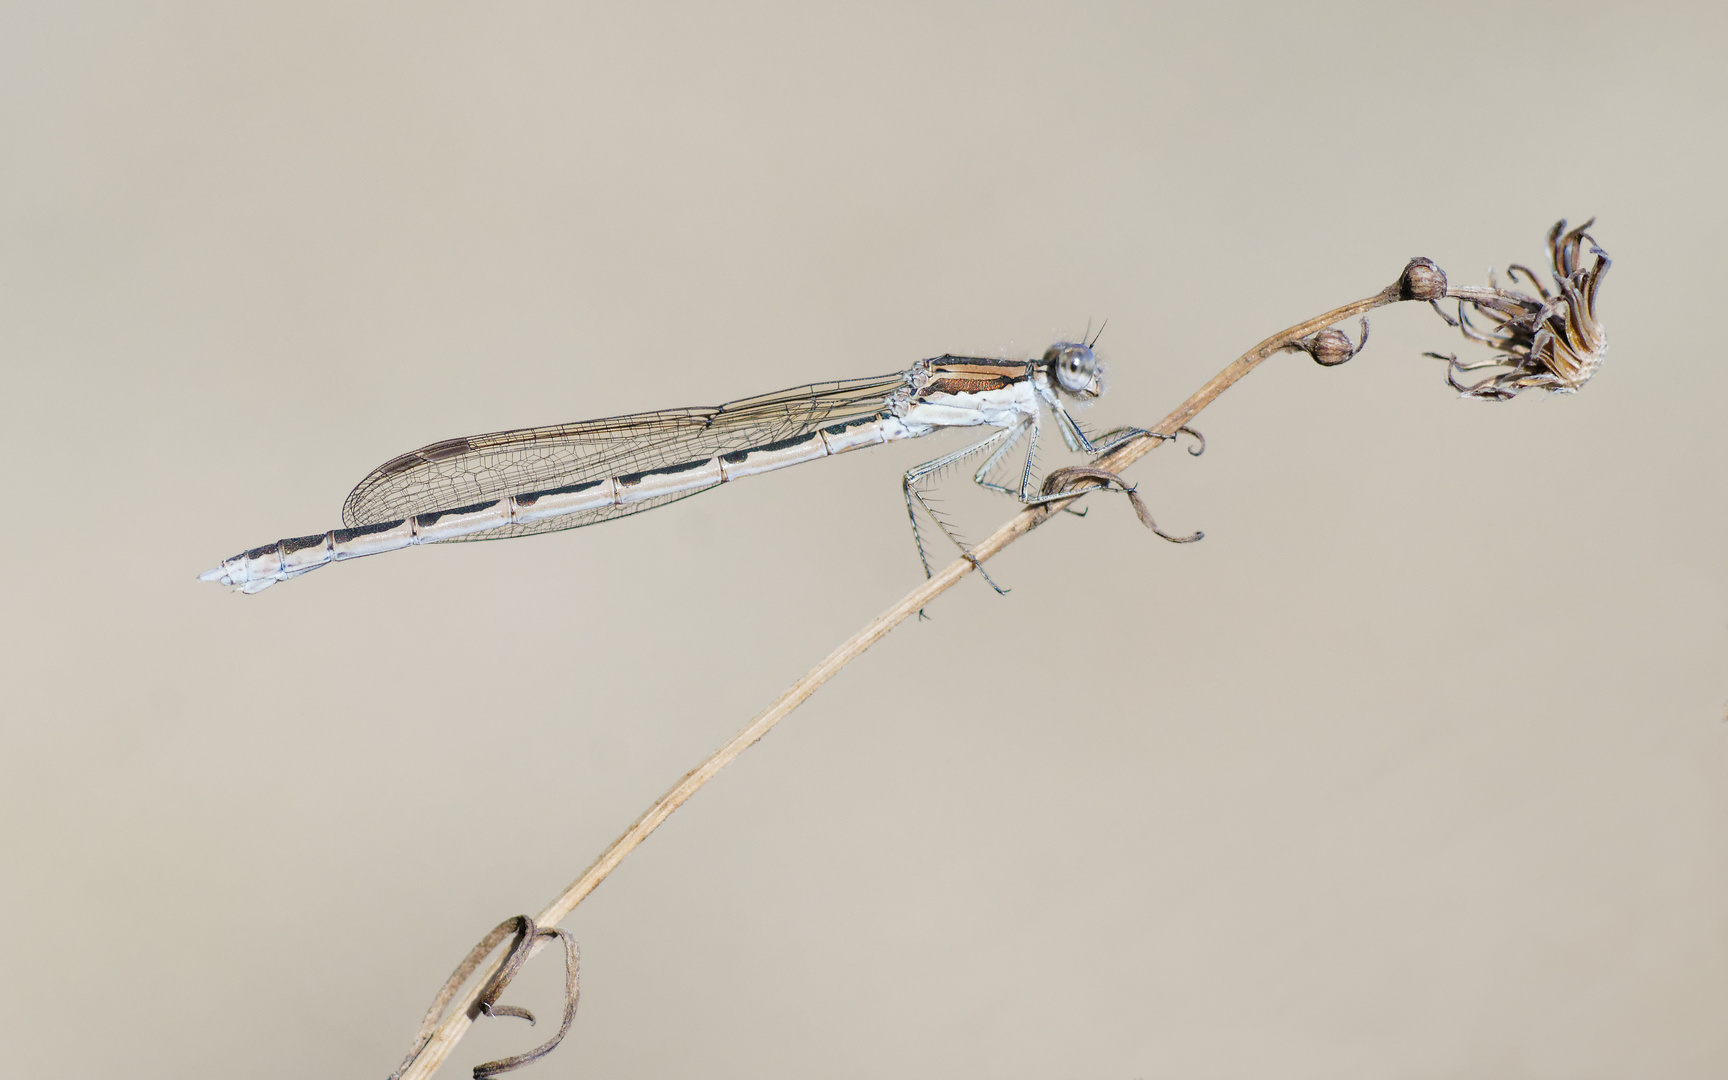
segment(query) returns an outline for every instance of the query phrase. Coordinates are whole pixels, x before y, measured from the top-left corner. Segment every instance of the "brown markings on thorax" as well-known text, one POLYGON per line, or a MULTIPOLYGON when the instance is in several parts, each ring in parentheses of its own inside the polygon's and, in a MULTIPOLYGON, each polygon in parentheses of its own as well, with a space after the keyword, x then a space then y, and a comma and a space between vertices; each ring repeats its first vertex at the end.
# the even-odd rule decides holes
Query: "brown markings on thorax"
POLYGON ((1002 389, 1027 377, 1030 371, 1030 363, 1023 361, 997 360, 977 358, 949 358, 928 361, 926 369, 931 378, 924 388, 927 392, 951 394, 984 392, 1002 389))

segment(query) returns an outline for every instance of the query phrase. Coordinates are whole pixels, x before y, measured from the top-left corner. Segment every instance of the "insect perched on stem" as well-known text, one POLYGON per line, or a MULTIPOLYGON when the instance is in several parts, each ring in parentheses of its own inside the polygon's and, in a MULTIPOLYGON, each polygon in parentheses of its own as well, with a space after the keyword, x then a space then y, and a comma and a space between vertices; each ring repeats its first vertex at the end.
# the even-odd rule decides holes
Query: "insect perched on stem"
POLYGON ((1031 475, 1043 412, 1049 411, 1067 448, 1096 457, 1139 437, 1170 438, 1127 426, 1092 438, 1069 413, 1066 402, 1091 400, 1104 393, 1103 370, 1090 343, 1057 342, 1036 361, 943 355, 886 375, 803 386, 707 408, 683 408, 444 440, 389 460, 366 476, 343 503, 344 528, 265 544, 225 560, 200 578, 254 593, 328 564, 428 543, 508 538, 599 523, 677 501, 730 481, 845 452, 956 428, 994 428, 991 434, 905 472, 903 493, 926 578, 932 572, 917 514, 920 509, 965 553, 966 546, 926 499, 925 485, 934 474, 967 458, 984 457, 973 481, 1029 505, 1074 498, 1039 491, 1031 475), (1016 447, 1024 445, 1025 457, 1004 483, 992 478, 1016 447))

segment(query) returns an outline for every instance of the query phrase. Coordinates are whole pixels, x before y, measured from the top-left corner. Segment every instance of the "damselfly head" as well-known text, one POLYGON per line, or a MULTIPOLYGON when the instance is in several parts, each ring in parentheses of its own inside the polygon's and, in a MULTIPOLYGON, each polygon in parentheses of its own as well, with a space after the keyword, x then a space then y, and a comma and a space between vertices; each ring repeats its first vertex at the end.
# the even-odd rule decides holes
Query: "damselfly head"
POLYGON ((1091 398, 1099 396, 1103 392, 1102 370, 1091 347, 1085 344, 1058 342, 1047 349, 1042 361, 1055 385, 1061 390, 1076 397, 1091 398))

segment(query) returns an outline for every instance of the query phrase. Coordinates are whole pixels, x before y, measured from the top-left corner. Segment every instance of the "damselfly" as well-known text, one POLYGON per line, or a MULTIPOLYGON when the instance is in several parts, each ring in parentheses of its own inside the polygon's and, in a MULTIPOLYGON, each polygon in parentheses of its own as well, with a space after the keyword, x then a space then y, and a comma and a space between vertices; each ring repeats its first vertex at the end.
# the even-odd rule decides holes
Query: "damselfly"
POLYGON ((973 481, 1030 505, 1073 496, 1073 492, 1042 494, 1031 477, 1042 409, 1048 407, 1069 450, 1099 455, 1146 431, 1128 427, 1090 438, 1064 407, 1064 398, 1089 401, 1103 393, 1103 371, 1089 343, 1058 342, 1035 361, 945 355, 920 361, 905 371, 872 378, 812 384, 707 408, 677 409, 444 440, 392 459, 368 474, 343 502, 343 528, 278 541, 235 555, 199 577, 252 593, 334 562, 430 543, 507 538, 585 526, 650 509, 741 478, 869 446, 918 437, 948 428, 985 427, 997 429, 985 437, 906 471, 901 484, 925 575, 931 571, 917 512, 920 508, 965 553, 964 543, 931 507, 921 482, 959 461, 985 454, 973 481), (1026 457, 1007 484, 994 479, 1001 464, 1023 441, 1026 457))

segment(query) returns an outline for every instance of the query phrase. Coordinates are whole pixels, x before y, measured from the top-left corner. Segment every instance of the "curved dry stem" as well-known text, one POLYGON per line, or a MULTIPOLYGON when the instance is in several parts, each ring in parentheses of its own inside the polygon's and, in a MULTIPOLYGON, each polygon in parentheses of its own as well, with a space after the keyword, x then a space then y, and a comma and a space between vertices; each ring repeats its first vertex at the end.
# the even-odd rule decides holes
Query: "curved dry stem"
MULTIPOLYGON (((772 704, 650 806, 588 869, 533 919, 537 927, 554 927, 600 884, 624 858, 702 786, 865 650, 995 555, 1104 481, 1079 477, 1073 497, 1026 508, 959 559, 951 563, 862 628, 796 682, 772 704)), ((1295 348, 1298 341, 1338 322, 1401 300, 1427 300, 1427 295, 1413 295, 1406 282, 1407 274, 1377 294, 1329 311, 1269 337, 1223 369, 1146 434, 1093 461, 1092 467, 1115 475, 1172 437, 1218 396, 1274 353, 1295 348)), ((474 986, 424 1040, 411 1066, 400 1072, 400 1080, 425 1080, 439 1067, 479 1013, 481 997, 506 959, 500 956, 475 982, 474 986)), ((548 939, 535 941, 536 951, 548 939)))

